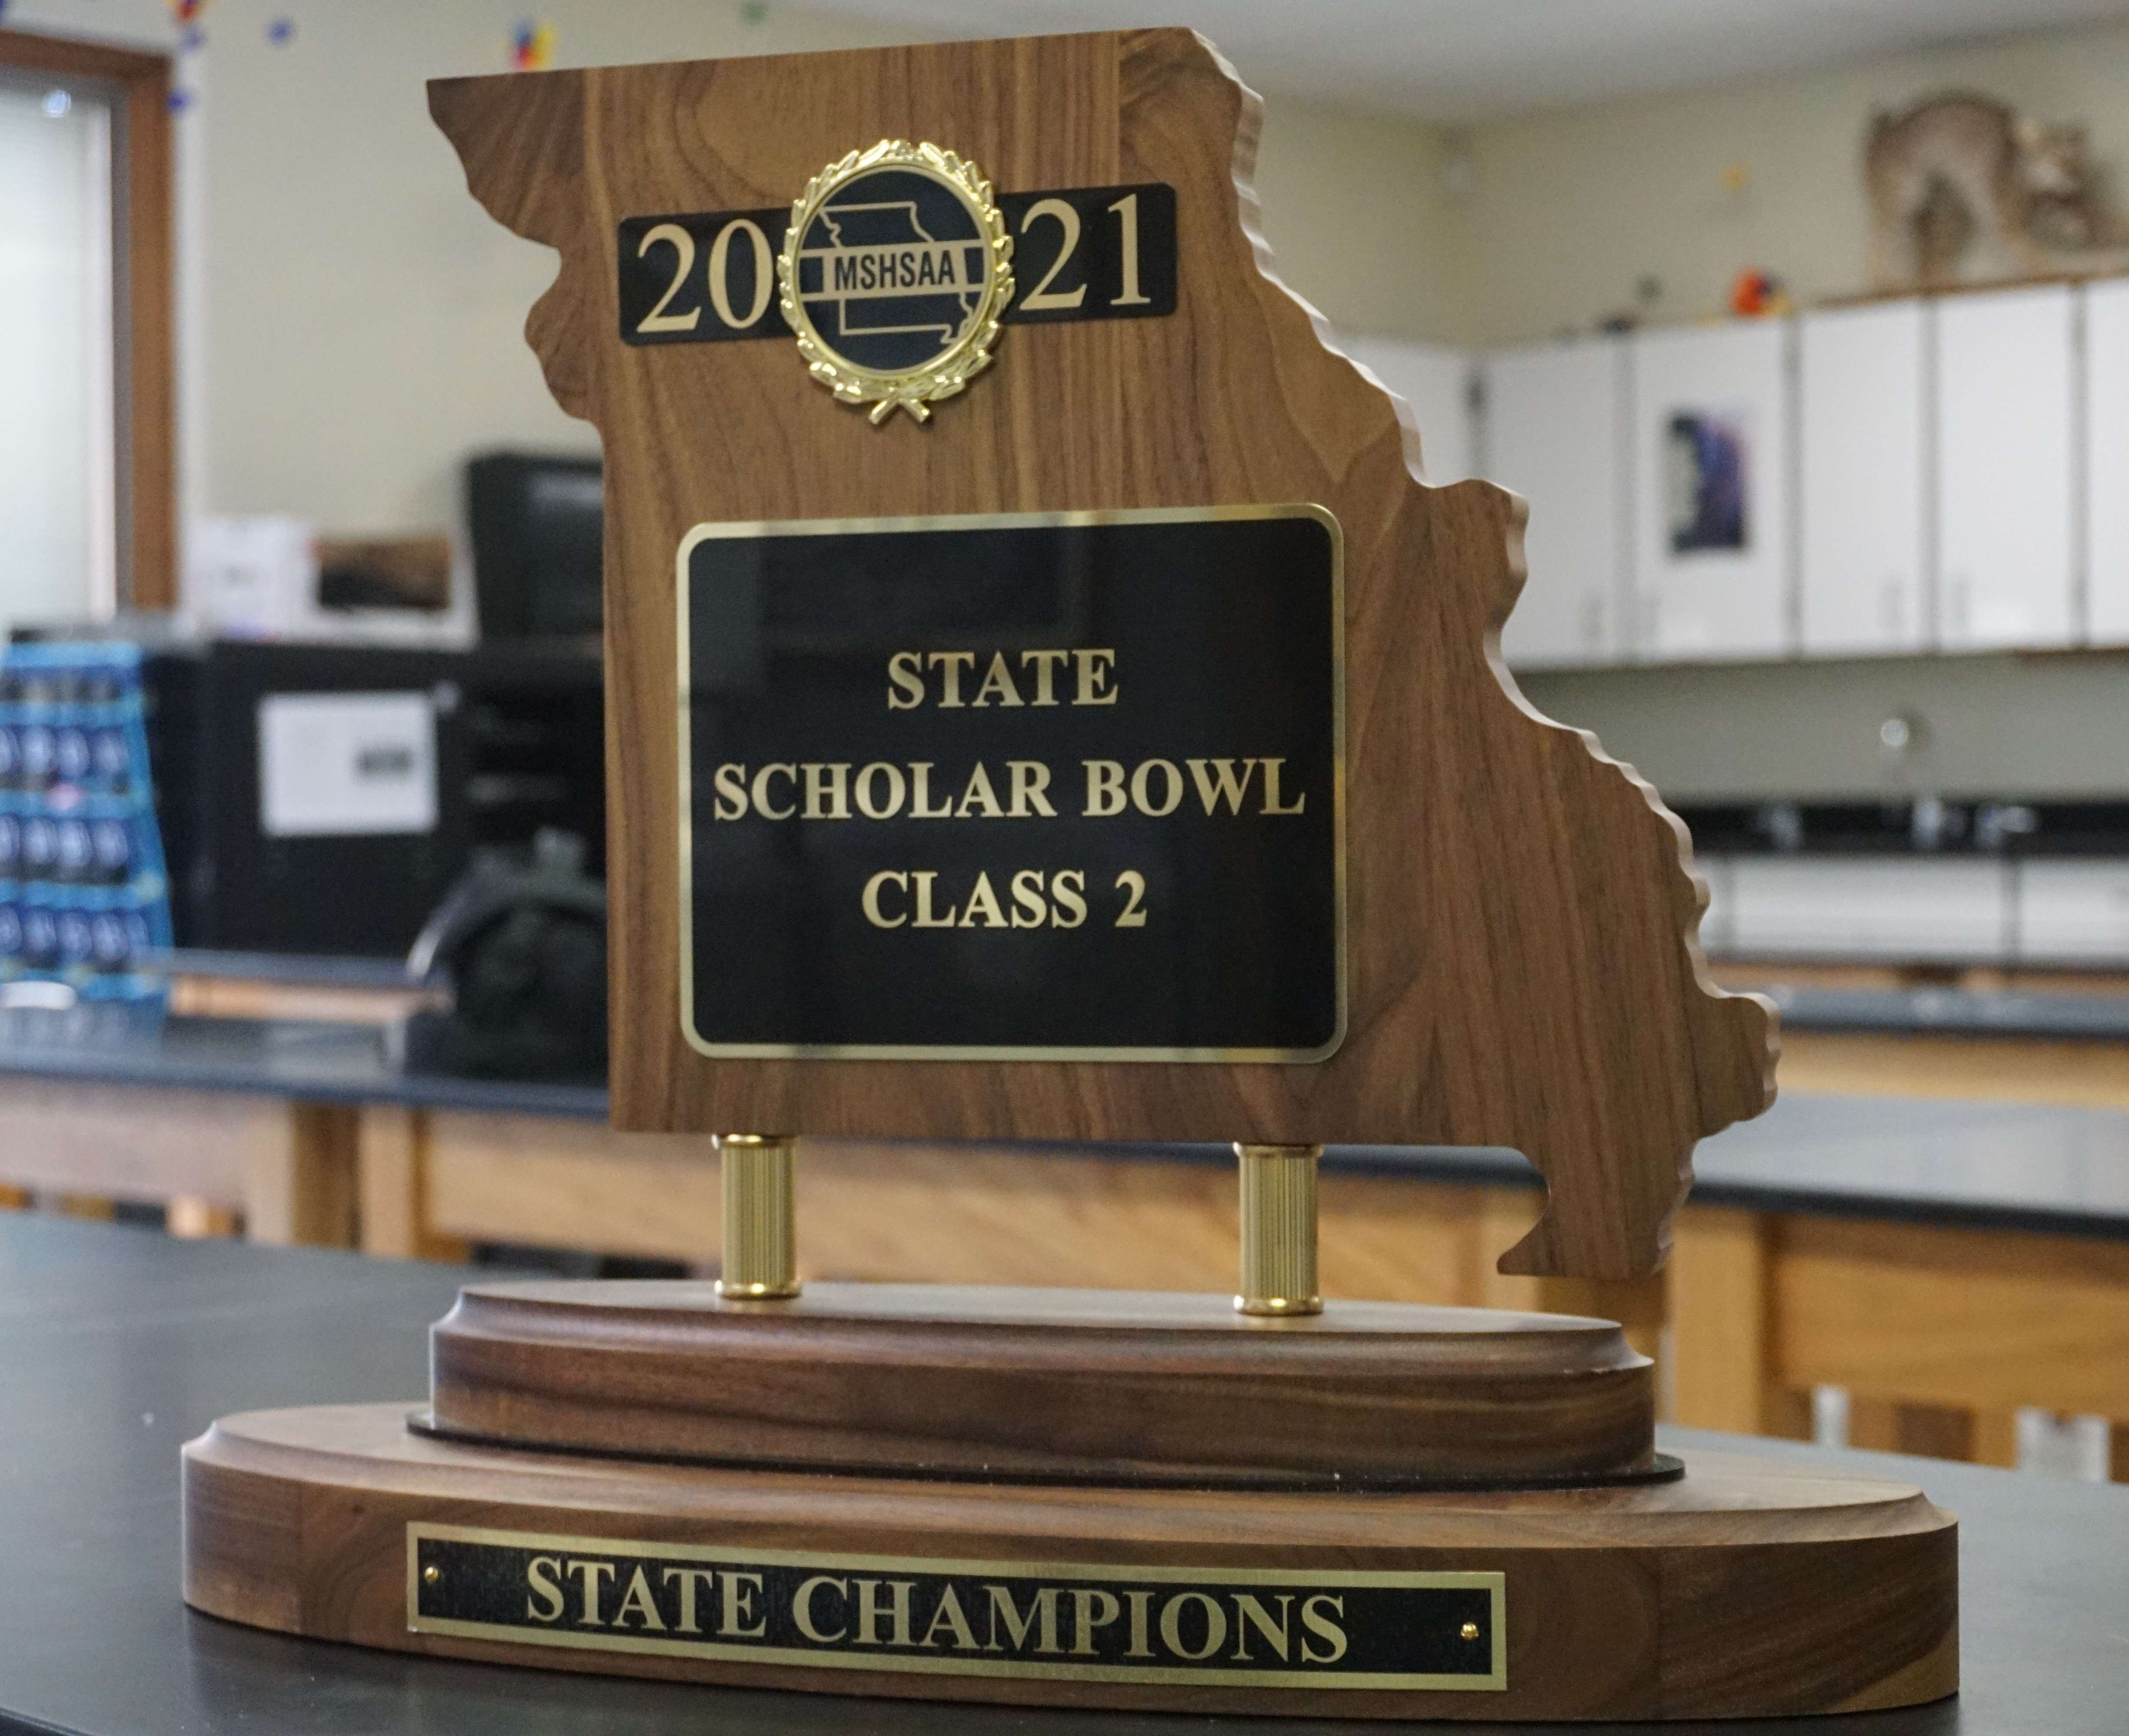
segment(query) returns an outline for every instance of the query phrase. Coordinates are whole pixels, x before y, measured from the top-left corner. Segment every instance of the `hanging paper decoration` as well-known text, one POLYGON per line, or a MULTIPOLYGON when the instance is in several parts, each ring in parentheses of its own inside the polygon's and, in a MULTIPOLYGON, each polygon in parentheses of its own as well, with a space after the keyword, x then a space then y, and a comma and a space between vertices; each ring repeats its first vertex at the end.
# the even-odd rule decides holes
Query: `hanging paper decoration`
POLYGON ((293 19, 282 16, 271 21, 266 28, 266 38, 271 46, 285 47, 294 37, 296 26, 293 19))
POLYGON ((517 70, 544 70, 552 64, 556 33, 551 25, 527 20, 519 22, 512 34, 512 66, 517 70))
POLYGON ((209 0, 166 0, 174 21, 179 28, 178 50, 180 55, 195 53, 204 47, 206 40, 198 21, 207 8, 209 0))

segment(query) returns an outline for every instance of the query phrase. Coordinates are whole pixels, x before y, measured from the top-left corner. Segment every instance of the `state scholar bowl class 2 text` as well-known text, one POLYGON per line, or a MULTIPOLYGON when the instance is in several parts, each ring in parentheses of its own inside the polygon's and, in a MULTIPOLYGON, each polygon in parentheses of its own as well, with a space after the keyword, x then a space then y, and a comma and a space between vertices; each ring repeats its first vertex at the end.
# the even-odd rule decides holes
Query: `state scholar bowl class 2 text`
MULTIPOLYGON (((788 821, 1058 818, 1057 797, 1076 801, 1082 818, 1165 817, 1193 798, 1206 816, 1253 811, 1265 818, 1303 815, 1307 792, 1288 791, 1285 757, 1146 758, 1134 764, 1102 757, 1079 761, 1077 795, 1054 790, 1054 767, 1041 759, 1006 759, 998 773, 979 759, 963 776, 929 762, 722 763, 714 773, 715 820, 788 821)), ((1080 647, 1007 650, 896 651, 887 659, 888 710, 1116 705, 1119 697, 1114 649, 1080 647), (979 665, 984 672, 970 697, 964 683, 979 665)), ((876 927, 1079 927, 1088 919, 1084 868, 1022 868, 1012 873, 1008 915, 988 873, 979 870, 964 902, 941 903, 936 869, 879 869, 866 881, 860 899, 866 920, 876 927)), ((1145 874, 1129 867, 1116 874, 1117 928, 1145 926, 1145 874)))
POLYGON ((690 774, 682 882, 693 892, 683 958, 693 1031, 706 1053, 781 1040, 814 1051, 1003 1049, 1209 1059, 1241 1053, 1319 1057, 1338 1042, 1343 1019, 1343 730, 1339 528, 1322 508, 1298 506, 698 527, 679 555, 683 753, 690 774), (772 1015, 755 987, 812 973, 772 1015), (1074 1045, 1068 1034, 1092 1027, 1109 1040, 1074 1045), (931 1042, 892 1044, 913 1022, 931 1042))

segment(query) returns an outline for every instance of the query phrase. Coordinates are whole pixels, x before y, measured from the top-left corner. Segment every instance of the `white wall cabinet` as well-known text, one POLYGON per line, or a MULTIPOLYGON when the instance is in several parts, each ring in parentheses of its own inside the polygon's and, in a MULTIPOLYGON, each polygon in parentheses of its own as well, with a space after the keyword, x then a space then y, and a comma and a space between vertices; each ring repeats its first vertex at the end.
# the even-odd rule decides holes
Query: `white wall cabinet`
POLYGON ((1996 858, 1740 857, 1731 860, 1726 945, 1736 954, 1779 957, 1836 956, 1901 959, 1957 958, 1983 962, 2009 962, 2013 916, 2011 869, 1996 858))
POLYGON ((1475 357, 1452 346, 1357 338, 1343 346, 1413 407, 1427 480, 1440 486, 1481 472, 1529 501, 1526 587, 1503 634, 1507 660, 1524 668, 1651 661, 1743 659, 2129 644, 2129 281, 2078 288, 2050 285, 1812 312, 1798 317, 1565 340, 1475 357), (1484 408, 1473 416, 1474 373, 1484 408))
POLYGON ((2084 503, 2087 526, 2089 638, 2095 645, 2129 644, 2129 281, 2117 280, 2091 286, 2086 292, 2084 378, 2087 431, 2084 503))
POLYGON ((1441 486, 1471 477, 1476 472, 1471 393, 1475 361, 1469 351, 1449 346, 1373 338, 1341 337, 1338 347, 1372 371, 1388 388, 1410 404, 1421 437, 1423 476, 1431 485, 1441 486))
POLYGON ((1503 654, 1512 666, 1528 668, 1607 663, 1624 652, 1627 540, 1627 358, 1622 338, 1593 338, 1491 354, 1482 369, 1480 454, 1485 476, 1523 497, 1530 507, 1526 535, 1526 583, 1503 633, 1503 654))
POLYGON ((2069 287, 2056 285, 1943 298, 1936 309, 1940 644, 1948 649, 2063 646, 2078 638, 2073 527, 2076 301, 2069 287))
POLYGON ((1651 660, 1775 658, 1792 649, 1792 325, 1785 320, 1638 334, 1631 340, 1635 646, 1651 660))
POLYGON ((1934 309, 1918 300, 1804 314, 1798 322, 1800 634, 1803 653, 1820 656, 1888 654, 1923 650, 1932 630, 1927 488, 1929 329, 1934 309))
POLYGON ((2048 964, 2121 963, 2129 960, 2129 863, 2117 859, 2039 859, 2024 861, 2018 868, 2018 956, 2024 962, 2048 964))

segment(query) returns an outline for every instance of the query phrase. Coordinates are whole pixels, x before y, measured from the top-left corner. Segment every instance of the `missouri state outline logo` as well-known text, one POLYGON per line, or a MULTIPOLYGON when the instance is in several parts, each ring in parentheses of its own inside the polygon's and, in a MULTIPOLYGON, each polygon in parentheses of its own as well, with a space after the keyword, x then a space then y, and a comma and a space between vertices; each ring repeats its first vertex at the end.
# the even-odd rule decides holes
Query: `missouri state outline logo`
POLYGON ((870 407, 869 421, 879 426, 901 407, 921 423, 929 420, 931 404, 958 394, 989 364, 1002 315, 1013 295, 1012 240, 988 182, 972 162, 930 143, 884 140, 824 167, 796 201, 777 264, 780 308, 812 376, 847 405, 870 407))

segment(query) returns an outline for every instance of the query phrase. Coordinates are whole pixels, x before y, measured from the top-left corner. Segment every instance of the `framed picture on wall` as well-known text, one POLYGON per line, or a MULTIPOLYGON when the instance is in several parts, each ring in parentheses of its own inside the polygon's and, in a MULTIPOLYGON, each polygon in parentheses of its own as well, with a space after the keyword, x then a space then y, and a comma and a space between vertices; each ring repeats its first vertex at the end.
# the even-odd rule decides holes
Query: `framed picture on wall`
POLYGON ((1780 656, 1790 650, 1793 635, 1790 432, 1793 411, 1787 357, 1793 339, 1786 321, 1741 321, 1727 325, 1636 333, 1629 341, 1632 373, 1634 650, 1652 660, 1721 660, 1780 656))
POLYGON ((1674 556, 1703 550, 1741 551, 1749 547, 1750 409, 1730 407, 1721 410, 1677 408, 1668 416, 1665 468, 1665 525, 1669 549, 1674 556))

